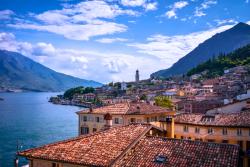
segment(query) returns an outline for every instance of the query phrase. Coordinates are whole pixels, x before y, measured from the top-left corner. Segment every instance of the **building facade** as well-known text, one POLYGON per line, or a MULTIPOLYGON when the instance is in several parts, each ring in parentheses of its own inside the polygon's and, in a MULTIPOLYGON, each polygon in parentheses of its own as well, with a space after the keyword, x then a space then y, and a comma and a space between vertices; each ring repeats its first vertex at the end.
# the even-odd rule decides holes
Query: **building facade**
POLYGON ((178 139, 186 139, 191 140, 208 142, 223 143, 234 144, 239 145, 243 152, 241 163, 246 167, 250 164, 250 111, 243 111, 245 112, 226 114, 218 114, 214 116, 201 114, 183 114, 175 116, 174 131, 174 137, 178 139))
POLYGON ((104 116, 108 113, 112 115, 112 126, 116 127, 119 126, 127 125, 131 123, 149 123, 158 127, 160 126, 159 124, 159 120, 166 117, 175 115, 175 111, 170 110, 157 106, 142 102, 126 102, 124 103, 113 104, 111 105, 102 107, 94 109, 85 110, 77 112, 79 119, 79 135, 83 134, 87 134, 99 131, 104 127, 105 123, 104 116))

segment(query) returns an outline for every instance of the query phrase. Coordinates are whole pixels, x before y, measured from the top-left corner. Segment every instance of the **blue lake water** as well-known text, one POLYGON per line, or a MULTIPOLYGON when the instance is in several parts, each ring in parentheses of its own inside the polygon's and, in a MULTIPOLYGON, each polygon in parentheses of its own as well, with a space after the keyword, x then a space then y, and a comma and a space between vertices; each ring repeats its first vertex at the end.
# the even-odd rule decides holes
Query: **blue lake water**
MULTIPOLYGON (((12 167, 14 163, 15 151, 16 153, 17 140, 22 146, 22 150, 25 149, 38 146, 52 142, 65 139, 72 137, 77 136, 78 128, 78 120, 77 116, 75 112, 83 108, 73 106, 69 106, 55 105, 48 102, 49 97, 59 93, 0 93, 0 97, 5 99, 4 101, 0 101, 0 167, 12 167)), ((19 164, 22 165, 28 162, 22 157, 19 164)))

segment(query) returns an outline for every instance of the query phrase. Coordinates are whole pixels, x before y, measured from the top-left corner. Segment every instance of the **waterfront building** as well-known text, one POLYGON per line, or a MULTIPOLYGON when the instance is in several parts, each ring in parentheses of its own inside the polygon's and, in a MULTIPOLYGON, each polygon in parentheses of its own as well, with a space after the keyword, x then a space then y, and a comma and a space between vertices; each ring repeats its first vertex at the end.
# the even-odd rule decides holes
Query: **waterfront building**
POLYGON ((108 113, 112 115, 112 123, 114 127, 119 126, 127 125, 131 123, 151 123, 151 124, 159 127, 159 120, 165 118, 169 116, 173 116, 176 112, 168 109, 153 105, 143 102, 126 102, 124 103, 118 103, 98 108, 92 109, 92 108, 84 110, 77 112, 77 113, 79 117, 79 135, 92 133, 100 130, 104 127, 105 123, 104 119, 104 115, 108 113))
POLYGON ((211 143, 197 141, 173 139, 166 138, 161 136, 162 131, 149 124, 131 124, 114 128, 110 128, 106 130, 87 135, 82 135, 78 137, 45 145, 40 147, 26 150, 19 152, 18 155, 25 157, 29 160, 29 167, 85 167, 90 166, 109 167, 143 166, 147 167, 156 166, 163 166, 170 167, 174 166, 189 167, 193 167, 198 166, 202 167, 215 166, 238 167, 239 149, 238 145, 211 143))

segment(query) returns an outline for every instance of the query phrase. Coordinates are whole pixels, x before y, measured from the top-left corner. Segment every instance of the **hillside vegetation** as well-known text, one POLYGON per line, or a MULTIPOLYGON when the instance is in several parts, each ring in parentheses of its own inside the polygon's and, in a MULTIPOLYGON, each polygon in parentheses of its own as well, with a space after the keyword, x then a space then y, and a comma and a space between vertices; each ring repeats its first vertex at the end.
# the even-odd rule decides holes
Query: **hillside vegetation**
POLYGON ((225 70, 234 67, 244 65, 250 65, 250 45, 248 45, 246 46, 236 50, 235 51, 228 54, 220 54, 218 57, 210 59, 207 61, 188 71, 187 75, 190 76, 194 74, 198 74, 204 72, 205 72, 205 77, 210 78, 222 75, 224 71, 225 70))

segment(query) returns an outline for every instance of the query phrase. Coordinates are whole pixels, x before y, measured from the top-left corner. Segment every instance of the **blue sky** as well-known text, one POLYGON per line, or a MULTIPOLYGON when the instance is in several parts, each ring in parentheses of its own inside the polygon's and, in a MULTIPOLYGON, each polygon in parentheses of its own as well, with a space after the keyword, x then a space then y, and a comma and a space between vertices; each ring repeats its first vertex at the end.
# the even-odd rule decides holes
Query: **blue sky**
POLYGON ((82 78, 95 80, 105 83, 112 81, 129 81, 134 80, 135 70, 139 68, 141 78, 148 78, 150 74, 158 70, 168 68, 180 58, 184 56, 193 49, 200 43, 217 33, 227 30, 239 22, 245 22, 250 24, 250 4, 249 0, 185 0, 178 1, 170 0, 96 0, 89 1, 69 0, 11 0, 0 0, 0 49, 4 49, 12 51, 17 51, 34 60, 57 71, 82 78))

